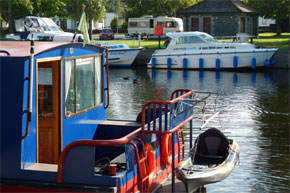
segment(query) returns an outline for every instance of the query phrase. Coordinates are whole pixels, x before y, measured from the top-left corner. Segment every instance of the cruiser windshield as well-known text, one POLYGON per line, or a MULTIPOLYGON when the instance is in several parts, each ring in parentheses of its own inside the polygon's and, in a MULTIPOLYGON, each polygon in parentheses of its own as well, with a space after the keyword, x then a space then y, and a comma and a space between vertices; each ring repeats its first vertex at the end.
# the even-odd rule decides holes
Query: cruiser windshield
POLYGON ((209 35, 205 34, 202 34, 198 36, 200 37, 200 38, 209 43, 218 42, 216 39, 209 35))

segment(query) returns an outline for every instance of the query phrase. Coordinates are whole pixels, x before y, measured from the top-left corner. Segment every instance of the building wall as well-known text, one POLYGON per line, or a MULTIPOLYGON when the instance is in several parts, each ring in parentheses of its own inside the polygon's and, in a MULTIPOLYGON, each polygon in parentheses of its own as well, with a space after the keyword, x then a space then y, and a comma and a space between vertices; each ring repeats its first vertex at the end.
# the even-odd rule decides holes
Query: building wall
POLYGON ((239 31, 239 20, 240 18, 236 15, 231 15, 233 16, 227 15, 217 15, 212 17, 213 23, 213 30, 212 35, 215 36, 232 36, 236 35, 239 31))
POLYGON ((251 36, 253 36, 257 35, 258 31, 258 17, 254 15, 238 14, 205 14, 201 15, 194 15, 188 16, 183 18, 184 27, 185 31, 192 31, 192 18, 198 18, 199 24, 199 29, 196 31, 204 31, 204 18, 211 18, 211 33, 209 33, 213 36, 236 36, 236 34, 241 32, 242 28, 244 28, 244 33, 246 33, 251 36), (241 20, 245 21, 244 22, 244 27, 240 26, 242 25, 242 21, 241 20), (240 18, 245 18, 243 19, 240 18))

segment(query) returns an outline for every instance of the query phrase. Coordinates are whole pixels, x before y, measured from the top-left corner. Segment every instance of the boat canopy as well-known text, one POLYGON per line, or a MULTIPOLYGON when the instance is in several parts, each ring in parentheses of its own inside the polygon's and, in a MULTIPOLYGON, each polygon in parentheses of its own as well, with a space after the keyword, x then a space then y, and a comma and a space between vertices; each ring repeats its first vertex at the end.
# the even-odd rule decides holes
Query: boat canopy
POLYGON ((62 32, 63 30, 56 25, 53 21, 53 20, 49 18, 30 16, 26 16, 28 17, 21 18, 17 20, 15 20, 15 31, 18 32, 25 32, 25 25, 27 25, 37 29, 37 30, 42 32, 47 31, 62 32))

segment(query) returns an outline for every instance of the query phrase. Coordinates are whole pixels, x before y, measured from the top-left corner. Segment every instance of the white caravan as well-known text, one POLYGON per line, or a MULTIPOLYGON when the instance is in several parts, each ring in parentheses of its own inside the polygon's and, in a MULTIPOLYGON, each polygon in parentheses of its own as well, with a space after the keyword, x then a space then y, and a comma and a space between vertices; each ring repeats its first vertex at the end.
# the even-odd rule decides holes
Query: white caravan
POLYGON ((163 27, 163 34, 165 34, 168 32, 182 32, 183 30, 183 23, 182 19, 173 17, 161 16, 155 18, 152 16, 142 16, 144 17, 136 18, 129 18, 128 21, 128 35, 133 36, 138 36, 138 34, 141 34, 142 38, 144 36, 150 36, 154 35, 154 29, 156 25, 162 25, 163 27))

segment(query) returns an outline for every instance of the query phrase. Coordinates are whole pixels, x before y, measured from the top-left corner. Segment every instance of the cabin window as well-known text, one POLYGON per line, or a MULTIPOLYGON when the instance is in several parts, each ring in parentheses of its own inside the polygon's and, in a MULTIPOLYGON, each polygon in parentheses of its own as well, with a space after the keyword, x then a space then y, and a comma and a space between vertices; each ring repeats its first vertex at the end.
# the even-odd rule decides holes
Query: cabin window
POLYGON ((179 37, 176 43, 177 44, 188 44, 189 40, 190 39, 186 36, 184 37, 179 37))
POLYGON ((198 37, 196 36, 185 36, 183 37, 179 37, 179 38, 176 43, 177 44, 186 44, 199 43, 203 43, 204 41, 198 37))
POLYGON ((87 57, 68 59, 65 60, 65 113, 68 117, 76 113, 79 113, 100 105, 103 103, 103 92, 102 94, 103 87, 102 76, 103 78, 102 69, 102 61, 101 56, 90 56, 92 57, 87 57))
POLYGON ((137 27, 137 22, 129 22, 129 26, 132 27, 137 27))
POLYGON ((53 116, 53 99, 52 101, 53 95, 52 97, 53 93, 52 81, 53 83, 52 76, 52 69, 50 68, 39 68, 38 71, 38 94, 39 92, 38 101, 39 106, 38 109, 38 115, 39 117, 48 118, 53 116))
POLYGON ((165 27, 168 28, 174 28, 174 22, 168 21, 166 22, 165 23, 165 27))
POLYGON ((203 43, 204 41, 199 38, 200 37, 194 36, 190 36, 189 39, 189 43, 203 43))

